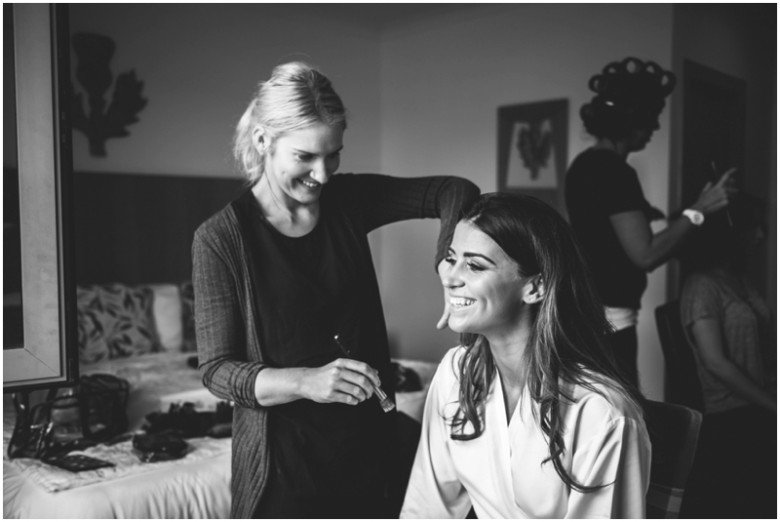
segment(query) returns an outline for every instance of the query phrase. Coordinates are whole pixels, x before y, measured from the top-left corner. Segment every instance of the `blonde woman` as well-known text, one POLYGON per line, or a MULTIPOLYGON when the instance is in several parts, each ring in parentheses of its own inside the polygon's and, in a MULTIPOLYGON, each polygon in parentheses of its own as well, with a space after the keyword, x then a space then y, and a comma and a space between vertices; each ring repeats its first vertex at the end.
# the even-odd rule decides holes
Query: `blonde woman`
POLYGON ((393 397, 393 382, 386 329, 367 234, 383 224, 414 218, 441 218, 440 252, 447 244, 461 207, 479 194, 474 184, 455 177, 398 178, 371 174, 337 174, 346 130, 345 108, 326 76, 302 62, 277 66, 268 80, 263 82, 237 126, 234 152, 250 184, 245 193, 201 226, 192 244, 198 353, 204 385, 217 396, 234 402, 233 437, 232 518, 372 518, 397 516, 401 500, 392 496, 396 472, 395 413, 385 413, 373 397, 375 385, 393 397), (333 340, 335 334, 352 353, 346 358, 333 340))

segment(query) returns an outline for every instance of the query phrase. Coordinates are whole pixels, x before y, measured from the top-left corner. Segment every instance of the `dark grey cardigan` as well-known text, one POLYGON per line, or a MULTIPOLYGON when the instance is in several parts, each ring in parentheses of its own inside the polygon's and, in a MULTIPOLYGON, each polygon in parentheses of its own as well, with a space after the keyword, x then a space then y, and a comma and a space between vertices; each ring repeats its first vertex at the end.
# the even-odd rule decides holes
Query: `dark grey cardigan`
POLYGON ((255 321, 247 319, 255 316, 255 298, 248 267, 245 246, 237 216, 232 206, 228 206, 207 221, 196 231, 192 249, 197 343, 200 359, 213 361, 201 369, 204 385, 218 397, 234 401, 232 455, 231 518, 251 518, 257 501, 260 497, 268 473, 267 420, 266 411, 258 405, 254 392, 255 378, 263 366, 258 333, 255 321), (214 364, 212 357, 201 355, 227 351, 232 347, 246 347, 245 361, 234 359, 224 354, 222 364, 214 364), (243 329, 225 327, 242 323, 243 329))
MULTIPOLYGON (((192 250, 197 343, 203 383, 213 393, 222 399, 234 401, 232 459, 232 518, 251 518, 265 487, 269 465, 266 409, 257 403, 254 393, 256 376, 264 366, 257 328, 256 302, 248 263, 249 253, 242 232, 242 227, 234 206, 230 204, 199 227, 195 234, 192 250)), ((406 215, 406 219, 416 217, 441 217, 442 225, 437 246, 437 262, 444 257, 461 210, 478 196, 480 190, 472 183, 455 177, 429 177, 403 180, 405 195, 384 208, 386 214, 373 216, 376 222, 369 224, 368 229, 394 220, 392 216, 406 215)), ((369 182, 371 177, 360 178, 369 182)))

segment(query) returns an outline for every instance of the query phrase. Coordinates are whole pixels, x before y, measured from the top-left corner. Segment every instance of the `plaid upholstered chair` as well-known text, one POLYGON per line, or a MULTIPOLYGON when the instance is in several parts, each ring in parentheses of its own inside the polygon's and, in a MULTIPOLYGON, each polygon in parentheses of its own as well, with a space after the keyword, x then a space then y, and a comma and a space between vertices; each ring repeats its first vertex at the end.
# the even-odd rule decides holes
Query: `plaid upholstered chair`
POLYGON ((643 402, 646 423, 652 446, 651 478, 646 500, 646 518, 678 518, 688 477, 692 468, 702 421, 702 414, 698 411, 681 405, 648 400, 643 402))
POLYGON ((655 309, 655 319, 665 363, 665 396, 667 401, 677 404, 681 404, 703 412, 703 401, 701 385, 693 350, 685 335, 680 315, 680 302, 676 300, 663 304, 655 309))

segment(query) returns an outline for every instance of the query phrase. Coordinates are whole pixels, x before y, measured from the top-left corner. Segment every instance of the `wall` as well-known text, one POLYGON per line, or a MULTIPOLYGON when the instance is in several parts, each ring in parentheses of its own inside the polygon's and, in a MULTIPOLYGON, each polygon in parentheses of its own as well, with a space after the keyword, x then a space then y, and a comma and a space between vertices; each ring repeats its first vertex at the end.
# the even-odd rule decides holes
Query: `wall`
MULTIPOLYGON (((671 67, 672 6, 665 5, 551 5, 493 5, 387 29, 381 43, 382 127, 382 170, 395 175, 462 175, 476 182, 484 192, 496 190, 496 111, 498 106, 562 98, 569 98, 569 161, 592 143, 583 132, 577 110, 591 97, 586 82, 607 63, 632 54, 671 67)), ((437 231, 436 222, 395 224, 382 230, 381 281, 388 327, 397 354, 436 360, 457 341, 453 333, 433 329, 442 309, 441 288, 433 269, 433 247, 437 231)), ((650 397, 659 397, 662 389, 662 361, 651 310, 665 300, 665 269, 652 273, 640 320, 642 386, 650 397)), ((646 150, 632 159, 649 202, 665 209, 668 195, 669 133, 668 110, 661 116, 661 129, 646 150)))
POLYGON ((74 131, 74 167, 84 171, 216 176, 237 176, 230 154, 230 144, 235 124, 249 102, 257 82, 266 78, 276 64, 293 59, 303 59, 320 67, 328 74, 351 112, 349 140, 346 144, 344 170, 378 170, 379 130, 378 41, 374 32, 348 20, 328 16, 326 12, 268 4, 71 4, 71 32, 93 32, 111 37, 116 42, 116 51, 110 65, 114 75, 133 70, 144 84, 143 95, 149 100, 137 123, 127 126, 130 136, 107 141, 108 156, 102 159, 89 156, 87 141, 82 132, 74 131))
MULTIPOLYGON (((440 12, 429 5, 421 16, 380 27, 350 16, 346 5, 336 14, 329 6, 239 5, 72 4, 71 30, 103 33, 116 40, 117 49, 111 65, 115 74, 133 69, 143 82, 148 104, 126 138, 108 140, 108 158, 89 157, 85 137, 74 132, 74 160, 77 170, 179 175, 236 176, 228 153, 234 124, 248 102, 254 85, 279 62, 302 57, 322 68, 333 80, 351 113, 342 170, 384 172, 401 176, 455 174, 474 180, 484 192, 496 189, 496 108, 502 105, 569 98, 569 160, 590 145, 576 113, 590 97, 585 82, 608 62, 631 55, 654 60, 667 67, 676 62, 680 33, 687 35, 686 52, 704 63, 733 73, 747 51, 735 44, 745 37, 712 6, 674 6, 670 4, 534 4, 464 5, 461 10, 444 3, 440 12)), ((437 361, 456 340, 454 334, 433 329, 441 309, 441 290, 433 269, 433 246, 437 232, 435 221, 395 224, 371 235, 394 354, 437 361)), ((677 109, 673 99, 661 118, 661 128, 645 151, 631 158, 650 203, 668 210, 671 151, 670 117, 677 109)), ((651 397, 660 398, 664 376, 652 310, 665 300, 666 268, 652 273, 640 318, 640 360, 643 390, 651 397)), ((771 173, 776 172, 775 155, 765 152, 771 173)), ((752 134, 750 141, 762 141, 762 134, 752 134)), ((765 89, 774 96, 774 81, 765 89)))
MULTIPOLYGON (((235 125, 251 99, 257 83, 267 78, 275 65, 299 58, 319 67, 328 75, 347 106, 349 128, 341 168, 342 172, 379 172, 379 44, 375 28, 354 20, 342 11, 336 13, 322 6, 299 7, 269 4, 254 5, 246 4, 72 4, 70 12, 71 33, 92 32, 111 37, 117 46, 110 66, 115 76, 132 70, 143 83, 143 96, 149 100, 135 123, 128 126, 129 136, 107 141, 107 157, 99 158, 89 155, 87 138, 79 130, 73 133, 75 171, 184 176, 239 177, 230 152, 235 125)), ((370 237, 371 246, 378 251, 377 237, 370 237)), ((76 67, 77 58, 72 56, 72 68, 76 67)))

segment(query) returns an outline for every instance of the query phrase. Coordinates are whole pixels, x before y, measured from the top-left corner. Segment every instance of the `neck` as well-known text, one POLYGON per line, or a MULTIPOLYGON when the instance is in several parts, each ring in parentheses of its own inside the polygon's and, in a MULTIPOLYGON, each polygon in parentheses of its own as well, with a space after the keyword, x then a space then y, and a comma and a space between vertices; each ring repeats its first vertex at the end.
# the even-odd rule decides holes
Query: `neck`
POLYGON ((499 339, 495 338, 488 339, 492 356, 495 362, 501 384, 507 425, 511 422, 514 411, 523 394, 527 381, 528 369, 526 353, 529 348, 530 330, 523 329, 513 338, 507 337, 499 339))
POLYGON ((530 322, 522 321, 520 327, 510 333, 502 335, 485 335, 487 340, 494 360, 501 377, 503 386, 507 388, 522 389, 525 385, 527 378, 527 353, 530 348, 531 334, 530 322))
POLYGON ((628 143, 624 140, 615 140, 603 137, 598 139, 593 148, 601 150, 610 150, 616 153, 625 160, 629 153, 628 143))
POLYGON ((283 194, 277 194, 264 175, 252 189, 253 194, 258 202, 267 220, 278 230, 284 234, 293 237, 298 237, 304 235, 313 229, 319 218, 320 205, 318 201, 311 204, 305 205, 292 200, 283 194))

